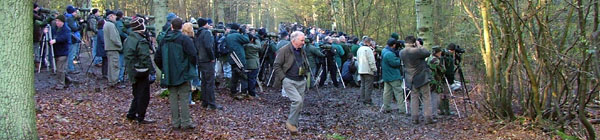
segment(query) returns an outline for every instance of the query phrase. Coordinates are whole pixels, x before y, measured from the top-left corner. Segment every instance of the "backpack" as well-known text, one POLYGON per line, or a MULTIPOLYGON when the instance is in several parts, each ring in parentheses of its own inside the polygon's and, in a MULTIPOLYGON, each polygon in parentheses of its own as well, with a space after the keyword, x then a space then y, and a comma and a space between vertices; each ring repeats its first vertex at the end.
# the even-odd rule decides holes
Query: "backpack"
POLYGON ((218 44, 216 50, 216 54, 219 56, 224 56, 230 53, 231 52, 229 48, 227 46, 225 40, 226 36, 222 36, 217 42, 218 44))

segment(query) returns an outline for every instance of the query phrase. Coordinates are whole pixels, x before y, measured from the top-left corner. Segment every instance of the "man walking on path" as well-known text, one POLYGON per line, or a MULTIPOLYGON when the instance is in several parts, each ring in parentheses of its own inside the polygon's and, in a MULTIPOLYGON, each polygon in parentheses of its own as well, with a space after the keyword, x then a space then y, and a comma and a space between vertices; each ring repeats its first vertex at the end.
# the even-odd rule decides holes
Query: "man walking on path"
POLYGON ((304 95, 306 88, 307 81, 306 79, 309 74, 309 70, 308 69, 309 65, 306 59, 306 55, 302 48, 304 44, 305 40, 305 36, 302 32, 296 31, 291 34, 291 43, 283 47, 277 51, 277 55, 274 63, 275 77, 274 85, 275 89, 281 89, 282 85, 284 87, 283 89, 288 98, 292 101, 290 108, 290 113, 286 122, 286 128, 293 134, 297 133, 299 129, 297 129, 300 112, 303 107, 304 95))

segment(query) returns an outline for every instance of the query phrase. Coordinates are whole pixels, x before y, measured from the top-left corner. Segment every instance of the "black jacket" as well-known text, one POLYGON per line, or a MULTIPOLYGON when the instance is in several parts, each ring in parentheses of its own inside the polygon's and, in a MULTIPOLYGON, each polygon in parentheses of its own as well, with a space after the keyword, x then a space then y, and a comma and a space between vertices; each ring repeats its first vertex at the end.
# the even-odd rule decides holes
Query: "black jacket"
POLYGON ((200 27, 198 33, 197 31, 196 37, 194 41, 195 46, 198 52, 198 62, 202 63, 203 62, 208 62, 212 61, 216 59, 214 49, 214 38, 212 35, 211 31, 203 27, 200 27))

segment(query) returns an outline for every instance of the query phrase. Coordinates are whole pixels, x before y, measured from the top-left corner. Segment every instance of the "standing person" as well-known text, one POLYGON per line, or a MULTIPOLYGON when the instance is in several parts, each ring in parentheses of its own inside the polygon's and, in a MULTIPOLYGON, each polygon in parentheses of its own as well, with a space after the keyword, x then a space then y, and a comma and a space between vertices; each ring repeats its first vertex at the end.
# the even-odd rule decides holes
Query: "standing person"
POLYGON ((128 112, 126 116, 127 120, 135 120, 141 124, 145 124, 154 123, 154 120, 146 119, 145 120, 146 112, 150 99, 150 84, 149 77, 152 67, 153 67, 150 55, 151 47, 149 40, 145 33, 145 19, 137 17, 130 23, 132 31, 123 46, 124 61, 125 61, 129 78, 132 84, 132 90, 133 98, 128 112))
MULTIPOLYGON (((449 98, 447 94, 444 89, 446 85, 445 72, 446 71, 444 62, 442 58, 442 49, 438 46, 434 46, 432 49, 432 54, 427 60, 430 69, 431 69, 433 78, 430 82, 431 91, 432 95, 432 107, 433 107, 432 111, 437 112, 439 107, 439 114, 444 115, 450 115, 449 104, 449 98)), ((434 116, 437 113, 433 113, 434 116)))
POLYGON ((71 43, 69 47, 69 54, 67 60, 68 73, 71 74, 77 74, 80 72, 75 69, 74 63, 74 59, 79 56, 77 56, 79 52, 79 47, 81 40, 80 30, 80 26, 75 18, 78 14, 77 9, 70 5, 66 8, 67 13, 65 14, 66 22, 67 26, 70 28, 72 35, 71 43))
MULTIPOLYGON (((237 23, 233 23, 230 25, 231 29, 230 33, 226 36, 225 42, 230 51, 236 55, 239 59, 240 65, 246 66, 245 52, 243 44, 249 43, 249 38, 245 35, 239 33, 238 31, 240 27, 237 23)), ((231 80, 230 89, 231 96, 238 100, 243 98, 242 94, 245 94, 247 91, 247 77, 244 72, 245 68, 237 65, 234 60, 230 58, 229 62, 232 68, 232 76, 231 80), (241 92, 237 89, 241 83, 241 92)))
POLYGON ((67 62, 66 63, 70 42, 71 44, 71 32, 69 27, 64 25, 66 20, 64 15, 58 15, 55 21, 56 27, 52 29, 52 33, 56 39, 52 39, 49 43, 53 46, 54 56, 56 60, 58 84, 57 84, 54 89, 61 90, 67 87, 67 83, 70 79, 65 73, 67 62))
POLYGON ((188 103, 189 99, 189 94, 191 91, 189 81, 198 76, 194 68, 197 62, 197 52, 192 40, 192 39, 182 34, 181 30, 182 28, 183 22, 180 18, 176 18, 171 21, 171 26, 172 30, 167 33, 161 42, 157 51, 155 59, 156 64, 162 72, 160 85, 168 87, 170 92, 169 99, 171 114, 171 122, 174 129, 193 129, 197 126, 192 121, 190 116, 188 103))
POLYGON ((433 123, 432 117, 432 113, 430 88, 429 83, 430 77, 430 70, 427 66, 427 62, 425 60, 430 54, 430 52, 422 46, 416 44, 416 38, 413 36, 409 36, 405 38, 405 47, 400 53, 400 57, 402 61, 405 65, 404 69, 406 76, 405 81, 407 88, 411 89, 410 102, 410 111, 411 117, 413 124, 419 124, 419 103, 420 105, 419 97, 422 97, 424 102, 423 113, 425 120, 426 124, 433 123))
POLYGON ((357 50, 358 68, 358 72, 360 75, 361 82, 360 89, 360 94, 359 101, 366 105, 370 105, 372 104, 371 95, 373 84, 375 80, 375 74, 377 70, 376 63, 373 50, 371 48, 372 40, 371 38, 366 38, 364 44, 366 45, 361 47, 357 50))
MULTIPOLYGON (((306 44, 304 48, 305 54, 306 52, 308 62, 310 67, 311 76, 314 77, 318 76, 317 73, 317 59, 321 59, 322 58, 326 55, 319 51, 319 48, 318 48, 313 45, 312 46, 312 41, 310 38, 306 38, 306 44)), ((310 87, 314 87, 312 86, 316 85, 314 78, 311 78, 311 85, 308 86, 310 87)))
POLYGON ((100 57, 95 57, 97 52, 97 39, 96 35, 98 34, 98 30, 97 25, 98 25, 98 21, 101 20, 100 15, 97 8, 93 8, 89 16, 87 18, 87 34, 90 39, 91 37, 91 41, 90 45, 92 46, 92 56, 94 56, 92 62, 93 60, 93 64, 99 65, 102 60, 102 58, 100 57))
POLYGON ((404 103, 405 98, 403 93, 402 84, 402 75, 401 71, 402 66, 402 62, 398 56, 398 43, 395 38, 390 38, 387 43, 388 46, 382 50, 382 56, 383 56, 381 64, 382 68, 382 78, 384 83, 383 102, 383 106, 382 111, 387 112, 391 111, 391 102, 393 98, 395 98, 399 107, 400 115, 406 113, 406 107, 404 103))
POLYGON ((119 33, 114 23, 116 20, 116 16, 114 12, 108 11, 106 14, 109 21, 105 23, 103 28, 104 36, 104 45, 107 57, 108 65, 108 78, 109 86, 116 88, 124 88, 124 86, 118 86, 119 72, 119 56, 122 49, 122 43, 120 38, 119 33))
MULTIPOLYGON (((201 86, 200 77, 195 77, 190 81, 192 91, 189 96, 190 96, 190 102, 189 100, 190 105, 194 105, 197 104, 193 101, 193 97, 192 96, 195 91, 196 93, 197 88, 198 88, 201 86)), ((195 40, 193 25, 192 23, 188 22, 187 22, 182 25, 182 34, 186 36, 192 38, 190 39, 195 40)), ((198 65, 194 66, 194 68, 197 75, 198 73, 198 65)), ((196 50, 198 50, 197 47, 196 50)))
POLYGON ((255 36, 250 34, 248 35, 250 42, 250 43, 244 45, 245 49, 246 57, 245 57, 247 65, 246 66, 246 74, 248 78, 248 93, 250 96, 250 98, 254 98, 258 97, 256 90, 257 82, 258 71, 260 60, 259 56, 259 52, 261 49, 260 40, 255 36))
POLYGON ((303 107, 304 95, 306 88, 306 77, 310 71, 307 70, 309 66, 306 59, 306 55, 302 48, 304 44, 305 40, 305 36, 302 32, 296 31, 291 34, 291 43, 285 46, 277 51, 277 55, 274 64, 275 76, 274 87, 277 89, 281 89, 282 85, 286 95, 292 102, 290 109, 290 113, 286 122, 286 128, 293 134, 298 132, 297 125, 298 127, 298 119, 301 111, 303 107))
POLYGON ((291 42, 287 39, 289 39, 288 32, 286 31, 282 31, 278 34, 280 34, 280 39, 276 46, 276 50, 278 50, 283 47, 289 44, 291 42))
POLYGON ((101 20, 98 20, 97 28, 96 41, 97 41, 96 48, 95 47, 96 52, 95 56, 103 59, 100 60, 104 60, 102 62, 101 72, 104 79, 105 78, 107 77, 108 69, 108 61, 107 56, 105 50, 104 34, 103 27, 105 23, 105 20, 101 20))
MULTIPOLYGON (((126 31, 127 29, 126 30, 122 17, 123 19, 124 14, 121 10, 117 10, 115 13, 116 17, 117 16, 115 24, 117 30, 118 30, 120 38, 121 38, 121 42, 124 42, 128 35, 126 31)), ((124 74, 125 70, 124 55, 122 52, 120 52, 119 57, 119 70, 118 81, 124 83, 124 74)), ((122 85, 123 87, 125 86, 123 85, 122 85)))
POLYGON ((320 75, 321 75, 319 83, 319 87, 323 87, 324 84, 327 79, 327 74, 328 72, 330 77, 333 82, 334 87, 339 87, 339 85, 337 75, 337 70, 335 62, 335 56, 338 54, 337 49, 331 47, 332 39, 331 37, 327 37, 323 40, 327 43, 323 45, 323 51, 322 51, 325 56, 325 60, 322 61, 321 66, 322 71, 321 71, 320 75), (326 47, 329 46, 329 48, 326 47))
POLYGON ((214 92, 215 88, 215 68, 216 56, 214 48, 214 38, 209 28, 211 28, 210 24, 208 24, 208 20, 203 18, 198 18, 197 22, 200 27, 198 30, 196 38, 194 41, 195 46, 198 51, 199 62, 198 63, 198 70, 201 76, 202 83, 201 88, 202 93, 201 95, 202 103, 202 107, 213 109, 222 110, 222 107, 216 103, 214 92))

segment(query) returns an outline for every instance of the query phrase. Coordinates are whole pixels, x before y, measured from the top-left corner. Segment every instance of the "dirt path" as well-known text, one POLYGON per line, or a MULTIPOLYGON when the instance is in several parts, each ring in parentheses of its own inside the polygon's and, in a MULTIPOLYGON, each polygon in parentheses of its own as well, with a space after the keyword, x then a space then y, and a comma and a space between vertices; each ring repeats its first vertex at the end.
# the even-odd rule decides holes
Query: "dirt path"
MULTIPOLYGON (((336 89, 331 87, 320 88, 319 93, 314 90, 306 93, 305 107, 301 114, 299 127, 300 135, 291 135, 285 130, 284 125, 289 109, 290 100, 283 98, 278 91, 273 90, 259 94, 261 98, 257 100, 234 100, 226 94, 229 92, 221 88, 217 89, 217 102, 223 106, 225 110, 219 111, 208 110, 196 105, 191 105, 192 120, 200 126, 194 130, 184 131, 171 130, 170 125, 170 113, 167 100, 153 93, 160 89, 154 84, 151 89, 152 93, 147 115, 158 122, 148 125, 140 125, 127 121, 124 116, 128 108, 132 97, 130 85, 125 89, 115 89, 105 88, 107 80, 83 72, 75 76, 81 83, 72 86, 66 90, 59 91, 51 89, 55 82, 54 77, 48 72, 36 73, 36 98, 38 109, 37 122, 40 139, 332 139, 344 137, 350 139, 549 139, 550 135, 534 129, 530 130, 517 125, 500 125, 475 117, 460 119, 456 116, 443 117, 439 118, 437 123, 428 125, 415 125, 411 124, 408 117, 397 112, 387 113, 378 113, 381 102, 381 90, 374 90, 373 97, 376 106, 365 106, 356 102, 358 95, 357 88, 336 89)), ((100 76, 99 67, 92 67, 92 72, 100 76)), ((89 63, 84 61, 84 71, 89 63)))

